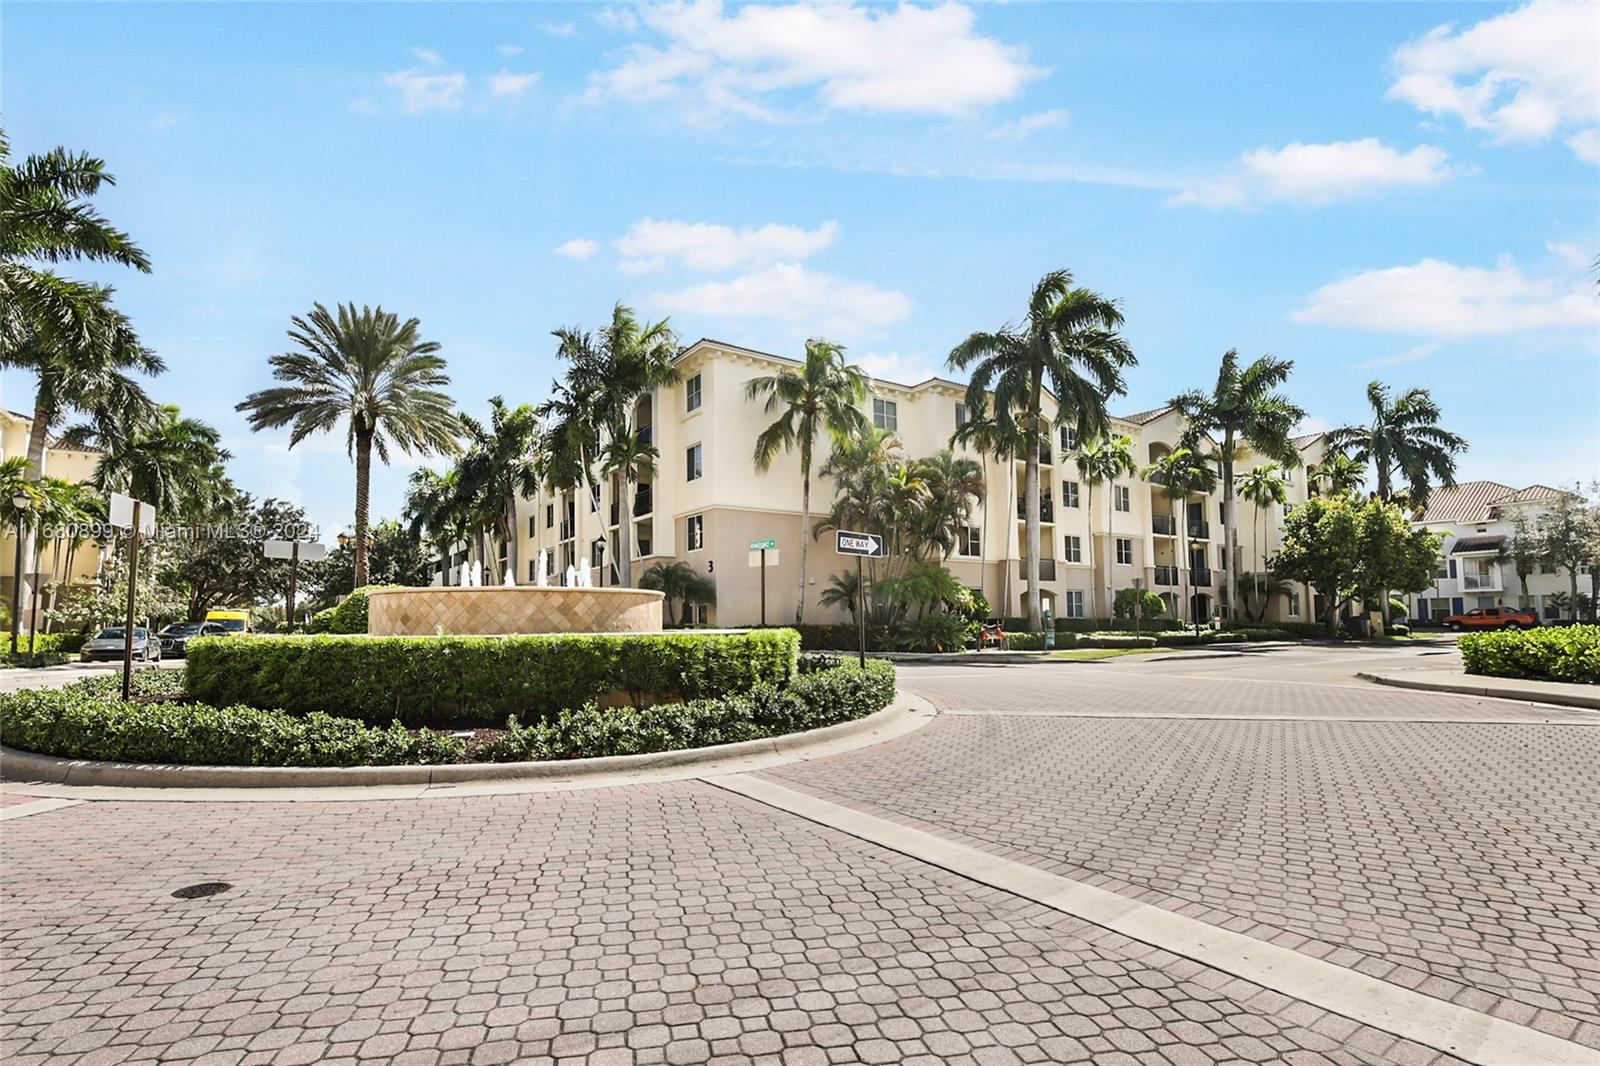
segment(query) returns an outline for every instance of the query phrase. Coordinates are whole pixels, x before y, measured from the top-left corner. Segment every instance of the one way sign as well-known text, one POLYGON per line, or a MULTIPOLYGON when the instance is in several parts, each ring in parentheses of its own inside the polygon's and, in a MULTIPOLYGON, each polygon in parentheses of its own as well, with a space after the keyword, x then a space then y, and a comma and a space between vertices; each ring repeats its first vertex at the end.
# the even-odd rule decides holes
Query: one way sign
POLYGON ((840 530, 836 532, 836 550, 838 554, 869 557, 879 557, 885 555, 882 537, 873 534, 840 530))

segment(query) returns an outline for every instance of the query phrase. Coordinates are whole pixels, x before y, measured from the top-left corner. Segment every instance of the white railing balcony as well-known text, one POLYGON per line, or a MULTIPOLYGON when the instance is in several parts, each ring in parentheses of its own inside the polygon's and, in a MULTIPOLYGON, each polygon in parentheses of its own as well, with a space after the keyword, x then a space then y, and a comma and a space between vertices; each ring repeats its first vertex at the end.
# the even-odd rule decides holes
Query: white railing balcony
POLYGON ((1491 574, 1463 574, 1462 586, 1465 591, 1496 591, 1501 589, 1501 583, 1499 577, 1491 574))

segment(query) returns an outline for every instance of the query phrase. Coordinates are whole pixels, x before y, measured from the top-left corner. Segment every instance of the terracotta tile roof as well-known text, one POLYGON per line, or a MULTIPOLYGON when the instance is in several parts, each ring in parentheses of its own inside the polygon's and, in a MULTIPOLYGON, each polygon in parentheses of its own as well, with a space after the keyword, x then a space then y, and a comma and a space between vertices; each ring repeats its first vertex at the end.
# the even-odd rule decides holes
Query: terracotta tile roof
POLYGON ((1425 523, 1481 522, 1489 519, 1492 504, 1517 491, 1510 486, 1490 481, 1470 481, 1459 483, 1452 487, 1437 487, 1429 493, 1426 509, 1413 519, 1425 523))
POLYGON ((1118 420, 1138 425, 1144 425, 1149 423, 1172 410, 1171 405, 1166 405, 1158 408, 1121 416, 1115 416, 1118 420))
POLYGON ((1564 493, 1560 490, 1540 484, 1534 484, 1493 501, 1497 505, 1559 499, 1564 493))
POLYGON ((1297 449, 1302 451, 1325 436, 1324 432, 1316 432, 1291 438, 1290 443, 1297 449))

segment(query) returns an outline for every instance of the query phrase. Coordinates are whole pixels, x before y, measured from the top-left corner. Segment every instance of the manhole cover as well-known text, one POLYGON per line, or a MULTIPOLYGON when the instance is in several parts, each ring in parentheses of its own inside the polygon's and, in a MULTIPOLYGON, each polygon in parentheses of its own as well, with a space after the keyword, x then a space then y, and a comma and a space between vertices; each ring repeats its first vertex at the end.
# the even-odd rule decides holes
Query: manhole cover
POLYGON ((171 893, 174 898, 185 899, 203 898, 216 895, 227 891, 233 887, 230 883, 222 882, 203 882, 181 888, 171 893))

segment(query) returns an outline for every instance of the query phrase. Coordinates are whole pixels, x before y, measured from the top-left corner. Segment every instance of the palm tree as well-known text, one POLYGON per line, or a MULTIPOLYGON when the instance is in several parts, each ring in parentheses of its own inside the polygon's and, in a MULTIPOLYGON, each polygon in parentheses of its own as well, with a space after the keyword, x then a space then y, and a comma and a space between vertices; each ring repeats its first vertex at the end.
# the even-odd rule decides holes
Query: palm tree
POLYGON ((1048 427, 1042 406, 1047 381, 1055 399, 1057 424, 1073 426, 1080 439, 1098 438, 1107 432, 1106 400, 1126 392, 1123 371, 1138 361, 1118 332, 1124 317, 1113 302, 1090 290, 1074 287, 1071 272, 1062 269, 1046 275, 1034 287, 1023 326, 1006 325, 998 331, 973 333, 949 353, 948 366, 959 371, 973 367, 967 391, 968 408, 982 409, 984 399, 992 393, 995 416, 1008 429, 1017 425, 1024 436, 1029 628, 1036 631, 1042 628, 1040 594, 1040 453, 1048 427))
POLYGON ((811 478, 815 446, 820 434, 827 433, 836 444, 865 432, 868 424, 862 409, 867 393, 866 381, 858 369, 845 363, 842 347, 825 340, 808 339, 803 364, 798 370, 782 369, 777 374, 751 379, 744 388, 747 401, 764 401, 764 412, 778 415, 757 437, 753 461, 758 472, 767 473, 779 452, 798 451, 802 483, 799 581, 795 622, 802 625, 805 606, 809 544, 812 537, 810 514, 811 478))
POLYGON ((505 549, 506 567, 495 574, 495 582, 503 582, 507 571, 514 575, 518 567, 516 515, 517 499, 535 494, 539 486, 534 454, 540 432, 540 419, 532 406, 524 404, 511 409, 499 395, 491 398, 488 426, 464 414, 459 416, 469 444, 458 464, 460 493, 472 500, 505 549))
POLYGON ((1329 494, 1339 494, 1358 491, 1365 479, 1365 469, 1363 465, 1342 452, 1329 452, 1323 462, 1311 468, 1308 473, 1313 486, 1329 494))
POLYGON ((973 508, 984 497, 986 486, 982 468, 976 460, 956 455, 948 448, 916 462, 914 473, 927 491, 926 503, 921 510, 914 548, 925 560, 937 551, 941 560, 948 559, 960 544, 960 530, 969 525, 973 508))
POLYGON ((1292 370, 1293 362, 1264 355, 1241 369, 1236 348, 1224 353, 1213 391, 1191 390, 1174 398, 1171 403, 1187 421, 1192 436, 1210 435, 1220 440, 1216 455, 1222 481, 1225 517, 1224 568, 1230 618, 1238 614, 1236 554, 1238 550, 1234 472, 1234 462, 1239 446, 1246 445, 1258 454, 1288 466, 1299 462, 1299 454, 1291 440, 1292 429, 1304 416, 1304 411, 1278 391, 1292 370))
POLYGON ((466 539, 468 521, 460 489, 460 472, 458 466, 452 466, 442 474, 426 467, 419 468, 410 475, 402 515, 411 535, 419 539, 426 536, 442 559, 441 584, 448 584, 449 558, 454 545, 466 539))
POLYGON ((1375 472, 1379 499, 1391 500, 1397 478, 1403 479, 1415 506, 1423 506, 1434 481, 1445 487, 1453 487, 1457 456, 1468 448, 1465 439, 1438 426, 1442 411, 1425 388, 1413 388, 1391 398, 1390 388, 1379 380, 1368 383, 1366 395, 1373 416, 1366 426, 1347 425, 1328 432, 1327 447, 1350 454, 1356 462, 1371 464, 1375 472))
POLYGON ((688 563, 680 560, 669 563, 657 563, 645 570, 640 579, 640 588, 661 591, 664 595, 668 626, 676 626, 679 617, 674 609, 674 603, 711 605, 716 602, 715 583, 709 576, 700 574, 688 563))
POLYGON ((1158 457, 1140 471, 1140 476, 1161 486, 1163 495, 1169 500, 1169 511, 1178 548, 1175 557, 1179 588, 1174 614, 1178 618, 1177 604, 1183 604, 1183 618, 1188 619, 1191 613, 1188 606, 1187 573, 1187 502, 1189 495, 1214 492, 1216 480, 1215 472, 1193 448, 1179 447, 1158 457), (1180 520, 1180 503, 1184 514, 1180 520))
POLYGON ((206 513, 215 502, 229 495, 233 488, 222 466, 232 455, 220 445, 220 432, 204 421, 182 416, 177 405, 162 405, 150 417, 98 431, 93 426, 76 427, 62 436, 66 447, 94 446, 102 452, 92 483, 103 494, 123 492, 153 506, 158 514, 170 513, 193 519, 206 513))
MULTIPOLYGON (((1006 504, 1002 514, 1011 514, 1011 501, 1015 499, 1015 458, 1024 444, 1015 423, 995 418, 988 408, 987 397, 978 397, 981 403, 967 406, 967 420, 956 428, 950 439, 952 445, 968 445, 978 452, 981 462, 998 461, 1004 464, 1007 476, 1006 504)), ((1002 600, 997 614, 1004 615, 1009 609, 1009 566, 1005 564, 1005 553, 1001 552, 1002 600)), ((989 529, 989 508, 986 494, 980 498, 983 511, 982 545, 986 553, 990 544, 989 529)), ((984 566, 981 588, 987 600, 987 566, 984 566)))
MULTIPOLYGON (((1131 437, 1123 435, 1117 437, 1103 436, 1097 444, 1080 446, 1075 455, 1076 467, 1088 490, 1087 519, 1092 523, 1094 487, 1102 482, 1113 488, 1117 477, 1133 475, 1138 468, 1132 454, 1133 444, 1131 437)), ((1110 617, 1111 611, 1112 559, 1108 556, 1104 567, 1107 611, 1103 616, 1099 614, 1099 590, 1096 591, 1095 617, 1110 617)), ((1106 528, 1109 549, 1111 545, 1113 507, 1108 505, 1106 528)), ((1093 534, 1091 529, 1090 561, 1093 565, 1093 534)))
POLYGON ((1257 465, 1239 480, 1239 496, 1254 505, 1253 535, 1259 530, 1258 542, 1260 566, 1255 574, 1258 579, 1266 568, 1267 548, 1266 540, 1271 526, 1262 520, 1264 507, 1287 504, 1288 500, 1287 483, 1279 472, 1279 467, 1272 463, 1257 465))
POLYGON ((373 451, 387 465, 391 444, 405 454, 456 454, 459 423, 450 398, 441 388, 449 383, 437 342, 421 340, 417 318, 401 321, 392 313, 351 304, 339 304, 336 317, 318 302, 307 317, 294 316, 288 336, 298 349, 270 357, 274 378, 287 384, 253 392, 235 408, 247 412, 253 431, 290 426, 289 448, 315 433, 329 431, 346 422, 347 451, 354 457, 356 472, 354 576, 356 588, 368 583, 367 541, 370 468, 373 451))
POLYGON ((859 605, 858 600, 860 585, 855 570, 848 570, 831 576, 827 586, 819 596, 820 606, 832 608, 842 608, 848 611, 852 621, 856 622, 859 605))
POLYGON ((594 494, 590 488, 601 445, 601 385, 604 375, 604 357, 591 334, 572 328, 563 328, 552 331, 558 342, 557 357, 568 365, 563 377, 552 384, 552 395, 535 410, 544 425, 535 455, 535 469, 538 479, 552 494, 580 493, 594 506, 594 494))
MULTIPOLYGON (((632 309, 620 303, 614 306, 611 322, 601 330, 601 350, 604 356, 598 390, 598 412, 603 422, 597 427, 610 442, 632 437, 641 430, 637 420, 638 401, 662 388, 676 384, 681 378, 674 362, 679 351, 678 339, 666 319, 655 322, 639 322, 632 309)), ((649 448, 648 436, 623 450, 635 458, 614 468, 621 474, 622 497, 619 501, 618 549, 621 583, 627 587, 632 585, 632 549, 634 490, 640 478, 654 475, 654 448, 647 456, 640 446, 649 448)))
POLYGON ((637 484, 653 481, 657 471, 658 451, 643 430, 617 430, 609 435, 601 451, 601 473, 612 481, 618 512, 618 553, 621 558, 618 578, 625 586, 631 582, 633 503, 637 484))

